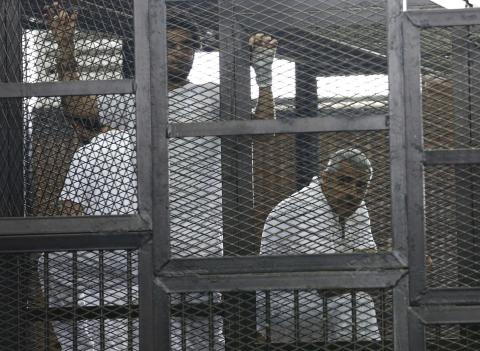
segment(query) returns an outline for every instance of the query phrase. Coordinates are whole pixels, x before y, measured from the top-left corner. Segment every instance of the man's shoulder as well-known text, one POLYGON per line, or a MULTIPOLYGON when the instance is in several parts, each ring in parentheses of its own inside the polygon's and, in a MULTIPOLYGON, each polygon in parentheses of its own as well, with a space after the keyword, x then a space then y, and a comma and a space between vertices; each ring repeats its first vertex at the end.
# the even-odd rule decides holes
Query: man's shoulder
POLYGON ((311 202, 313 198, 316 198, 315 194, 315 190, 310 186, 305 186, 300 190, 294 193, 283 200, 275 206, 271 213, 272 215, 279 214, 288 213, 295 214, 301 208, 305 208, 311 202))
POLYGON ((102 150, 106 152, 111 151, 119 150, 121 148, 133 148, 134 144, 134 137, 131 132, 120 130, 113 129, 106 132, 101 133, 96 136, 87 144, 81 147, 78 151, 78 153, 88 155, 93 152, 97 152, 102 150))
POLYGON ((170 97, 173 98, 183 97, 184 98, 191 98, 200 96, 206 98, 213 98, 217 99, 219 94, 219 85, 215 83, 211 82, 200 84, 193 83, 189 82, 181 87, 174 90, 170 93, 170 97))

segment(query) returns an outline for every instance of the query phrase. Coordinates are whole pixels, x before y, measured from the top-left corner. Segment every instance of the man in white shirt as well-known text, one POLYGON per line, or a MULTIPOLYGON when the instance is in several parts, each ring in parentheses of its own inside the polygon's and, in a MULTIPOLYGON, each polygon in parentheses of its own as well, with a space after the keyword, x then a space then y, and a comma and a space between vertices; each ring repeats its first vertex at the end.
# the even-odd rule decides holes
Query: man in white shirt
MULTIPOLYGON (((170 208, 172 253, 173 257, 222 255, 222 195, 220 138, 202 138, 201 143, 194 138, 173 139, 169 142, 170 164, 170 208)), ((94 137, 89 143, 78 150, 73 159, 60 197, 64 202, 64 215, 117 215, 134 214, 137 209, 135 158, 135 131, 111 129, 94 137)), ((218 87, 212 84, 194 85, 187 80, 199 42, 197 29, 185 13, 169 11, 167 21, 169 110, 169 122, 178 123, 213 121, 218 120, 219 100, 218 87)), ((72 301, 84 306, 99 306, 98 272, 99 262, 94 253, 81 251, 76 253, 52 253, 49 257, 50 264, 48 281, 50 306, 70 306, 72 301), (78 296, 71 296, 72 276, 61 272, 70 272, 73 264, 81 275, 76 281, 78 296)), ((222 318, 215 315, 212 327, 206 317, 187 317, 183 322, 178 318, 172 318, 171 328, 172 350, 181 350, 184 343, 187 351, 224 350, 222 318)), ((79 79, 74 53, 73 35, 76 22, 76 14, 69 13, 56 3, 48 9, 49 26, 58 45, 57 67, 64 80, 79 79)), ((277 44, 276 40, 267 35, 257 34, 251 38, 252 52, 252 61, 260 88, 260 94, 255 114, 256 119, 275 115, 271 87, 271 68, 277 44)), ((98 321, 78 321, 75 331, 71 322, 54 322, 55 331, 63 349, 72 348, 74 334, 80 350, 93 351, 99 349, 98 321)), ((105 112, 100 108, 98 99, 93 96, 69 98, 62 101, 66 114, 82 119, 98 121, 105 112)), ((108 350, 127 350, 126 320, 106 320, 104 343, 108 350)), ((114 255, 105 254, 103 264, 111 268, 103 273, 105 282, 127 276, 126 260, 114 255)), ((116 296, 106 285, 103 292, 105 304, 118 304, 125 301, 111 298, 127 292, 126 288, 118 290, 116 296)), ((189 294, 186 299, 192 304, 209 301, 206 294, 189 294)), ((136 267, 134 264, 132 282, 134 287, 132 303, 138 303, 136 267)), ((133 105, 124 109, 128 113, 135 114, 133 105)), ((180 303, 180 299, 172 298, 172 304, 180 303)), ((214 303, 220 298, 216 294, 214 303)))
MULTIPOLYGON (((261 255, 292 255, 373 252, 377 249, 371 232, 369 216, 364 200, 373 172, 370 162, 366 156, 357 149, 338 150, 332 155, 326 168, 319 178, 315 177, 310 184, 281 202, 272 211, 265 222, 261 244, 261 255)), ((266 310, 270 309, 269 323, 271 342, 276 343, 353 341, 355 336, 356 340, 376 340, 380 338, 373 301, 367 293, 360 291, 354 294, 341 292, 333 293, 322 292, 315 290, 298 291, 298 306, 295 302, 295 293, 291 291, 270 291, 270 305, 266 306, 267 301, 265 293, 258 293, 257 298, 257 323, 259 332, 266 336, 267 321, 266 310), (298 333, 300 340, 295 339, 295 320, 298 320, 298 333)))

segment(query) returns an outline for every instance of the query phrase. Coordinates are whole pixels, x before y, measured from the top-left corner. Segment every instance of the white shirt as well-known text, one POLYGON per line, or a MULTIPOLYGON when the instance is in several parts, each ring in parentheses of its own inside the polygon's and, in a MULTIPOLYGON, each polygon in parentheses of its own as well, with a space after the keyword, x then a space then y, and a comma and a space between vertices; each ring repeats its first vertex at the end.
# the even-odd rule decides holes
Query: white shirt
MULTIPOLYGON (((331 254, 338 253, 348 253, 354 250, 377 249, 371 232, 368 212, 363 202, 352 216, 347 219, 343 231, 337 217, 325 198, 318 179, 314 178, 310 184, 281 202, 270 213, 265 223, 261 243, 261 255, 331 254)), ((327 341, 352 341, 352 294, 346 294, 326 298, 327 310, 324 315, 323 300, 318 290, 303 290, 298 292, 299 326, 300 342, 324 342, 324 323, 327 323, 327 341)), ((272 342, 289 343, 295 342, 295 316, 294 293, 290 291, 271 291, 270 296, 270 325, 272 342)), ((364 292, 356 292, 356 334, 358 340, 373 340, 380 339, 372 297, 364 292)), ((265 334, 266 324, 266 298, 264 293, 257 293, 257 321, 259 331, 265 334)))
POLYGON ((60 198, 64 200, 68 200, 81 205, 85 215, 123 215, 136 213, 137 207, 137 180, 135 152, 135 136, 125 131, 111 130, 94 137, 90 143, 82 147, 75 153, 68 172, 60 198))
MULTIPOLYGON (((211 137, 200 138, 184 138, 174 139, 169 142, 171 251, 174 257, 222 255, 222 196, 220 139, 211 137)), ((90 143, 77 151, 70 166, 60 198, 81 204, 85 215, 118 215, 135 214, 137 210, 137 186, 135 136, 133 132, 124 130, 111 130, 92 139, 90 143)), ((186 123, 219 120, 218 86, 211 84, 200 85, 188 84, 169 93, 169 123, 186 123)), ((85 287, 79 284, 77 300, 78 305, 99 305, 98 260, 94 252, 79 251, 78 269, 85 282, 85 287)), ((50 292, 71 291, 72 276, 64 272, 70 272, 72 265, 72 255, 65 253, 50 253, 49 259, 55 266, 50 265, 49 274, 50 292)), ((209 319, 201 318, 193 320, 187 319, 187 350, 193 351, 200 347, 208 347, 208 341, 194 335, 202 330, 202 335, 209 335, 209 319)), ((96 321, 79 321, 77 333, 79 348, 90 351, 97 350, 99 337, 91 331, 99 329, 96 321)), ((104 271, 105 282, 126 276, 127 262, 113 262, 106 252, 104 266, 115 266, 115 271, 104 271)), ((68 348, 71 343, 73 330, 66 322, 55 322, 55 329, 63 347, 68 348)), ((110 287, 105 285, 105 296, 118 297, 109 299, 105 304, 125 304, 125 299, 119 299, 128 292, 122 288, 126 283, 110 287)), ((214 350, 223 350, 222 319, 214 317, 214 350)), ((113 115, 127 121, 132 119, 117 109, 120 104, 134 114, 133 98, 110 106, 113 115)), ((181 345, 180 320, 172 318, 172 348, 176 351, 181 345)), ((73 300, 59 293, 50 296, 50 306, 70 305, 73 300)), ((186 296, 190 303, 209 301, 206 294, 193 293, 186 296)), ((138 298, 137 273, 138 267, 135 260, 133 267, 134 292, 134 304, 138 298)), ((125 321, 115 319, 107 331, 125 329, 125 321)), ((125 350, 125 340, 120 340, 117 347, 112 346, 114 342, 107 337, 107 344, 110 350, 125 350)), ((108 111, 102 111, 101 116, 104 123, 115 125, 108 111)), ((172 297, 172 303, 180 303, 179 299, 172 297)), ((219 295, 215 294, 215 301, 219 301, 219 295)))

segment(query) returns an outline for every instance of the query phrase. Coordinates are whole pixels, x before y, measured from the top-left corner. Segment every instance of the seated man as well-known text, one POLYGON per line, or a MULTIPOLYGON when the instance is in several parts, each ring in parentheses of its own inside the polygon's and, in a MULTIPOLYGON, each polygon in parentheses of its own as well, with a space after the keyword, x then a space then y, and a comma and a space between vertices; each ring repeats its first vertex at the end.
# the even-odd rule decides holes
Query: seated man
MULTIPOLYGON (((173 257, 222 255, 222 192, 220 138, 208 137, 202 145, 194 138, 173 139, 169 142, 170 180, 170 219, 173 257), (206 212, 204 203, 207 195, 211 198, 206 212), (221 221, 212 221, 212 217, 221 221)), ((64 215, 124 215, 137 213, 137 180, 135 170, 135 131, 112 129, 95 137, 89 143, 78 150, 74 156, 60 198, 64 201, 64 215)), ((131 295, 131 303, 138 303, 136 266, 133 259, 133 270, 128 272, 126 253, 106 252, 102 255, 91 252, 80 251, 75 253, 49 253, 48 287, 50 306, 58 307, 69 306, 73 303, 86 306, 112 305, 126 303, 126 294, 131 295), (98 276, 101 259, 105 286, 102 292, 98 276), (78 272, 76 282, 72 278, 72 266, 78 272), (77 296, 72 296, 72 285, 76 286, 77 296)), ((174 123, 203 122, 219 120, 218 110, 219 101, 218 86, 211 83, 199 86, 188 81, 195 51, 200 46, 198 29, 184 11, 167 11, 169 122, 174 123)), ((75 341, 80 349, 88 351, 100 350, 102 342, 107 350, 127 350, 132 342, 128 337, 126 320, 108 320, 104 322, 104 333, 99 333, 99 320, 81 320, 75 325, 68 321, 58 321, 53 324, 63 349, 70 349, 75 341)), ((222 350, 224 346, 221 316, 215 316, 212 327, 209 318, 201 317, 172 318, 171 329, 172 350, 222 350)), ((259 99, 255 114, 256 118, 274 117, 274 108, 271 87, 272 76, 271 69, 277 42, 269 36, 258 34, 251 38, 252 60, 260 87, 259 99)), ((58 66, 65 70, 78 70, 74 54, 73 34, 76 26, 77 14, 70 14, 55 2, 48 10, 50 28, 58 45, 58 66)), ((94 96, 78 103, 89 107, 89 115, 102 113, 94 96)), ((208 301, 208 295, 197 293, 186 296, 189 303, 196 304, 208 301)), ((79 79, 78 71, 62 75, 79 79)), ((182 301, 173 295, 171 304, 178 304, 182 301)), ((127 106, 131 114, 135 113, 134 106, 127 106)), ((219 295, 214 295, 215 302, 219 302, 219 295)))
MULTIPOLYGON (((272 210, 265 223, 261 243, 261 255, 292 255, 350 253, 364 251, 373 252, 377 249, 371 232, 369 216, 364 200, 373 172, 371 164, 365 155, 355 148, 335 152, 331 157, 326 168, 321 174, 320 178, 314 177, 310 184, 281 202, 272 210)), ((266 337, 266 310, 270 310, 269 322, 271 342, 275 343, 352 341, 354 332, 356 340, 375 340, 380 338, 372 298, 365 292, 348 293, 338 292, 325 292, 314 290, 298 291, 297 297, 293 291, 271 291, 268 306, 265 293, 258 293, 257 298, 257 316, 259 333, 266 337), (295 339, 295 323, 298 319, 298 333, 300 340, 295 339)))

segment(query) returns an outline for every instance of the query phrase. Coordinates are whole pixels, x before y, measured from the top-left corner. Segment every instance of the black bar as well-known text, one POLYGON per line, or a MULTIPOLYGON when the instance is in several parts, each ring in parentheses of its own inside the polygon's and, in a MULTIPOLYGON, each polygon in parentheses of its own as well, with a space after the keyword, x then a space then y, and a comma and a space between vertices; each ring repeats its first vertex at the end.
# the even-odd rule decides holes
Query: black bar
POLYGON ((51 307, 46 310, 33 308, 25 310, 28 316, 31 321, 70 321, 75 320, 79 321, 84 320, 89 320, 122 319, 127 319, 129 315, 134 319, 139 317, 139 305, 123 305, 125 306, 117 305, 106 305, 102 306, 80 307, 61 307, 55 308, 51 307))
POLYGON ((264 256, 207 258, 171 259, 164 268, 156 273, 164 276, 179 274, 183 272, 188 272, 194 274, 227 274, 297 272, 336 271, 360 271, 359 267, 363 270, 386 269, 397 269, 406 268, 406 262, 402 262, 393 254, 386 253, 378 254, 359 254, 312 255, 280 256, 264 256))
POLYGON ((450 150, 445 150, 425 151, 424 156, 424 164, 428 166, 433 165, 461 165, 476 164, 480 164, 480 150, 472 149, 454 149, 450 150))
MULTIPOLYGON (((406 270, 384 270, 380 269, 372 271, 359 271, 305 272, 284 272, 273 274, 269 273, 261 274, 233 274, 219 275, 209 274, 201 275, 193 273, 191 274, 184 273, 177 276, 161 276, 156 279, 156 284, 169 293, 179 293, 193 291, 206 291, 232 292, 228 296, 238 296, 242 294, 238 292, 246 292, 246 296, 250 292, 258 290, 277 289, 310 289, 314 288, 319 289, 356 288, 360 289, 375 288, 385 288, 393 286, 406 274, 406 270)), ((234 299, 231 305, 235 307, 238 300, 234 299)), ((225 298, 226 294, 224 294, 224 301, 227 302, 225 298)))
MULTIPOLYGON (((2 145, 0 149, 0 217, 22 217, 24 213, 24 187, 23 164, 24 160, 23 129, 23 112, 21 99, 0 99, 0 138, 2 145)), ((0 337, 3 346, 8 349, 22 350, 30 341, 23 338, 31 325, 23 314, 23 308, 29 287, 26 282, 19 279, 17 268, 29 261, 29 255, 0 255, 0 262, 1 271, 0 280, 0 337)), ((22 78, 22 32, 20 16, 21 12, 20 3, 16 0, 0 0, 0 82, 20 82, 22 78)))
POLYGON ((73 96, 90 95, 123 94, 135 93, 135 86, 133 80, 98 80, 96 81, 63 81, 53 82, 31 83, 0 83, 0 98, 29 97, 73 96))
POLYGON ((99 232, 97 233, 79 233, 24 235, 0 236, 0 252, 6 253, 25 252, 53 251, 76 250, 109 249, 132 249, 140 247, 146 241, 151 238, 151 232, 131 232, 117 233, 99 232))
MULTIPOLYGON (((318 105, 317 80, 316 73, 311 70, 308 66, 297 62, 295 72, 296 81, 295 112, 297 118, 308 117, 315 117, 318 113, 318 105)), ((296 157, 297 179, 297 189, 300 189, 309 184, 312 178, 317 175, 319 170, 318 147, 319 140, 317 136, 306 134, 300 134, 296 136, 296 157)))
POLYGON ((173 124, 169 124, 168 134, 169 138, 213 136, 254 135, 288 133, 315 133, 324 132, 353 131, 388 130, 387 122, 388 116, 383 114, 355 118, 335 116, 336 117, 310 117, 298 115, 298 119, 252 120, 247 121, 239 120, 216 122, 173 124))
POLYGON ((438 9, 426 11, 419 10, 417 11, 408 11, 406 14, 411 23, 416 26, 421 28, 440 27, 461 26, 478 25, 480 22, 480 9, 474 8, 470 8, 466 9, 438 9))

